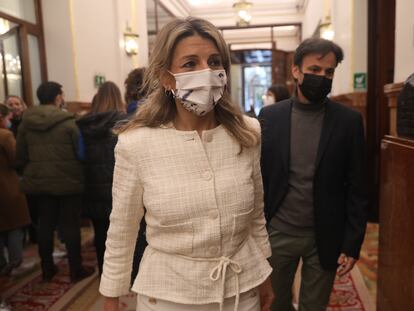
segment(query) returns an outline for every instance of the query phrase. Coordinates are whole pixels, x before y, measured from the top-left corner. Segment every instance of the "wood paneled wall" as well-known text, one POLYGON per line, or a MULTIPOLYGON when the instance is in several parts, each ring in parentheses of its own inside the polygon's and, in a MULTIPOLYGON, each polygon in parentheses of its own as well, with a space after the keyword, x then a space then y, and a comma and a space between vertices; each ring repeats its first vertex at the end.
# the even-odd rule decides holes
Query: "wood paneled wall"
POLYGON ((398 96, 403 87, 404 83, 394 83, 392 84, 388 84, 384 86, 384 92, 387 97, 388 101, 389 117, 389 135, 394 136, 398 136, 397 133, 397 102, 398 96))
POLYGON ((380 200, 380 220, 378 272, 377 305, 378 311, 392 311, 413 310, 414 306, 414 255, 413 251, 414 241, 414 141, 392 136, 387 136, 382 140, 381 149, 380 200))
POLYGON ((342 95, 333 96, 330 98, 334 101, 338 102, 351 108, 361 113, 362 116, 364 121, 364 125, 366 125, 366 92, 353 92, 355 93, 340 94, 342 95))
POLYGON ((380 181, 380 203, 379 220, 380 224, 379 243, 377 306, 378 311, 390 311, 413 310, 414 306, 414 255, 413 251, 414 227, 414 140, 398 137, 396 128, 397 116, 397 99, 404 83, 387 84, 383 89, 388 99, 390 134, 383 138, 381 144, 380 181))
POLYGON ((66 108, 69 112, 71 112, 75 113, 79 116, 81 116, 89 112, 91 108, 91 103, 87 102, 77 102, 71 101, 73 102, 65 102, 66 108))

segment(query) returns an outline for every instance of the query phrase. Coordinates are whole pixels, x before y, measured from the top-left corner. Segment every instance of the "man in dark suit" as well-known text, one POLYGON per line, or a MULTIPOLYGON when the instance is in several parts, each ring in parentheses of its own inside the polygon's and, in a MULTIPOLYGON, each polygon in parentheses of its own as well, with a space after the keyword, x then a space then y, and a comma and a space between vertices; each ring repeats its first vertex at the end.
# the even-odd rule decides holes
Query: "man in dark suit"
POLYGON ((299 302, 299 311, 324 311, 328 303, 336 272, 341 276, 350 271, 358 258, 365 231, 366 221, 366 198, 364 188, 364 132, 362 119, 360 114, 327 98, 331 90, 332 81, 336 67, 343 60, 343 50, 331 41, 312 37, 302 42, 295 52, 292 74, 296 82, 295 96, 291 98, 264 108, 259 115, 262 126, 262 170, 264 189, 265 211, 268 222, 270 240, 273 252, 271 263, 274 269, 272 276, 272 283, 276 296, 272 311, 285 311, 292 310, 292 286, 299 259, 303 261, 299 302))

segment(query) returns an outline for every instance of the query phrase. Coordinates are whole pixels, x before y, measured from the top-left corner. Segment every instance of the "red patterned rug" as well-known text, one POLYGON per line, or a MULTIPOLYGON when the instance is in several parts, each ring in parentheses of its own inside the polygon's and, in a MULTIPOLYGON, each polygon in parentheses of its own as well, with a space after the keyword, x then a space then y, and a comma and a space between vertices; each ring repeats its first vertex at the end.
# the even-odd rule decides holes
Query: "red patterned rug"
MULTIPOLYGON (((373 311, 375 310, 372 299, 365 284, 359 269, 356 266, 351 273, 335 280, 334 288, 332 293, 327 311, 373 311)), ((88 311, 98 311, 102 310, 103 303, 103 299, 98 293, 99 282, 95 281, 83 294, 67 311, 83 310, 88 311)), ((120 311, 134 311, 136 307, 136 296, 133 292, 128 295, 120 298, 120 311)))
MULTIPOLYGON (((27 272, 15 277, 1 278, 0 294, 11 307, 13 311, 45 311, 62 310, 80 295, 84 289, 90 285, 97 277, 97 273, 90 277, 75 284, 71 283, 69 277, 69 273, 66 258, 55 260, 55 264, 57 265, 59 270, 56 276, 49 282, 42 282, 40 267, 39 267, 36 247, 32 246, 25 253, 25 261, 36 260, 34 268, 27 272)), ((82 246, 82 256, 84 265, 93 267, 96 266, 96 260, 95 251, 91 239, 82 246)))
POLYGON ((345 276, 336 278, 332 294, 331 294, 329 306, 327 311, 371 311, 375 310, 373 302, 368 290, 365 284, 361 274, 357 266, 355 266, 353 270, 345 276))
MULTIPOLYGON (((66 258, 55 261, 60 271, 51 283, 42 283, 36 247, 33 246, 25 249, 25 262, 33 267, 26 272, 10 278, 0 278, 0 294, 12 307, 12 311, 56 311, 60 310, 73 311, 102 311, 102 298, 98 292, 99 281, 97 274, 76 284, 70 284, 66 258)), ((374 265, 367 265, 364 257, 368 258, 372 263, 376 263, 376 256, 371 256, 377 249, 374 244, 377 238, 376 234, 378 227, 368 228, 367 238, 364 244, 359 265, 354 268, 351 273, 341 278, 336 279, 327 311, 375 311, 373 295, 369 293, 367 286, 366 266, 370 267, 374 265), (369 257, 365 256, 365 252, 371 254, 369 257), (361 270, 364 274, 365 282, 361 274, 361 270), (369 240, 370 232, 373 237, 369 240)), ((90 235, 81 239, 88 241, 83 245, 82 254, 85 264, 89 266, 96 266, 95 252, 90 235)), ((136 300, 136 295, 132 293, 121 298, 121 311, 135 310, 136 300)), ((375 277, 375 269, 371 271, 375 277)), ((375 279, 370 282, 375 284, 375 279)))

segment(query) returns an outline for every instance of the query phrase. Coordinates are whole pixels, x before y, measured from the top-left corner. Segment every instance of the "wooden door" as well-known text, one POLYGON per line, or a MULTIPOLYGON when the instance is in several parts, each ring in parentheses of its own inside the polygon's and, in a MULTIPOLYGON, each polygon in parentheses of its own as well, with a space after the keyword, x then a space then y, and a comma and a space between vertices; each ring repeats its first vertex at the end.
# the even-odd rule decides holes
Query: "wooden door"
POLYGON ((378 274, 377 307, 378 311, 392 311, 413 310, 414 304, 414 256, 413 252, 414 242, 414 141, 390 136, 386 136, 381 145, 380 212, 379 258, 378 263, 378 274))

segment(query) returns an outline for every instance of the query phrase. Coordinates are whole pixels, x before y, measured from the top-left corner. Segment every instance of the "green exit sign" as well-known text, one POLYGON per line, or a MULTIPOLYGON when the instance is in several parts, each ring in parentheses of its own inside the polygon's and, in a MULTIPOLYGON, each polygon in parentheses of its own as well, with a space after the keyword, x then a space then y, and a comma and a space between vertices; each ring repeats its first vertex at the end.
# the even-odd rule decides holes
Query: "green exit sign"
POLYGON ((94 78, 94 83, 96 88, 97 86, 97 88, 101 86, 106 80, 104 76, 100 75, 95 75, 94 78))
POLYGON ((367 84, 367 74, 365 73, 354 73, 354 89, 357 90, 366 90, 367 84))

